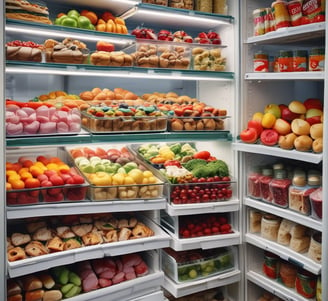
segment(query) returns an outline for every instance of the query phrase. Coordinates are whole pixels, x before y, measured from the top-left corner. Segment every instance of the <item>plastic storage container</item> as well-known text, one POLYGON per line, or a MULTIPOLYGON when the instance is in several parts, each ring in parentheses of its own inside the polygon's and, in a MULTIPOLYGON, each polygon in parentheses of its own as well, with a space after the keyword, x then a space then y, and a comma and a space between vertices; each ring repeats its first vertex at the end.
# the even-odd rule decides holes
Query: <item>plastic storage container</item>
POLYGON ((291 184, 291 180, 287 178, 287 174, 286 170, 281 169, 283 170, 276 170, 274 174, 274 178, 270 183, 270 190, 272 194, 273 200, 272 198, 272 203, 280 207, 288 208, 288 201, 289 187, 291 184))

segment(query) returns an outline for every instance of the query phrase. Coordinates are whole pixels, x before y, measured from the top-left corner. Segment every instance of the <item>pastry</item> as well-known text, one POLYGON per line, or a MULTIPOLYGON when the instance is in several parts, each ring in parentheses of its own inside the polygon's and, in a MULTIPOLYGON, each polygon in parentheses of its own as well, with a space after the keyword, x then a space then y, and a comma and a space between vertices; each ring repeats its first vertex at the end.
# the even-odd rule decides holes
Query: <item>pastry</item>
POLYGON ((278 232, 277 242, 280 244, 288 246, 290 243, 291 235, 291 231, 293 227, 293 226, 297 225, 293 222, 285 219, 283 219, 280 224, 280 226, 278 232))
POLYGON ((52 24, 49 18, 49 14, 47 6, 43 6, 33 3, 31 3, 25 0, 6 0, 6 18, 27 21, 42 23, 48 24, 52 24))
POLYGON ((22 290, 18 283, 13 279, 7 279, 7 296, 12 296, 14 295, 21 294, 22 290))
POLYGON ((51 239, 52 239, 53 235, 53 231, 50 229, 46 227, 41 227, 43 228, 39 228, 35 233, 34 232, 32 238, 34 239, 32 240, 43 241, 47 241, 51 239))
POLYGON ((48 241, 46 245, 50 252, 54 252, 63 251, 64 247, 64 243, 60 237, 56 236, 55 236, 48 241))
POLYGON ((31 236, 28 234, 17 233, 13 233, 11 236, 11 243, 15 246, 19 246, 24 245, 31 241, 31 236))
POLYGON ((82 240, 84 244, 84 245, 88 246, 89 245, 95 245, 103 243, 103 239, 101 233, 97 231, 92 231, 94 232, 90 232, 82 236, 82 240))
POLYGON ((132 231, 128 228, 121 228, 118 234, 118 241, 122 241, 130 239, 130 235, 131 237, 132 231))
POLYGON ((82 245, 80 241, 78 239, 74 238, 69 238, 71 239, 66 240, 64 244, 64 250, 67 250, 74 249, 82 247, 82 245))
POLYGON ((72 230, 76 235, 81 237, 92 231, 93 227, 93 225, 91 224, 82 224, 78 225, 75 225, 71 227, 72 230))
POLYGON ((154 234, 154 232, 148 227, 144 224, 140 222, 138 222, 136 226, 133 228, 132 233, 133 237, 135 238, 139 238, 153 236, 154 234))
POLYGON ((49 253, 49 251, 41 242, 33 240, 25 246, 25 250, 26 254, 32 257, 44 255, 49 253))
POLYGON ((7 256, 9 261, 11 262, 19 260, 24 259, 27 257, 25 252, 23 248, 19 247, 14 247, 7 251, 7 256))
POLYGON ((27 291, 25 293, 25 301, 34 301, 43 300, 44 292, 46 292, 42 289, 37 289, 39 290, 27 291))
POLYGON ((35 290, 42 289, 43 285, 41 280, 36 276, 32 274, 31 275, 27 275, 21 278, 20 281, 21 282, 23 291, 31 291, 35 290))
POLYGON ((106 232, 105 237, 107 242, 114 242, 118 241, 118 234, 116 230, 110 230, 106 232))

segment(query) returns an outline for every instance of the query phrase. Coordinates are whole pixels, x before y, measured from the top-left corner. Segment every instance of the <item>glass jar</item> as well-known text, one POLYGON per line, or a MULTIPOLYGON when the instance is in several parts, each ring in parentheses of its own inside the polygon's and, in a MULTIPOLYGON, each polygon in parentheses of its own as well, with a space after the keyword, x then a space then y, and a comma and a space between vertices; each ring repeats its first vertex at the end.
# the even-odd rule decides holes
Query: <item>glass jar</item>
POLYGON ((254 36, 256 36, 263 35, 265 32, 265 28, 264 17, 266 13, 266 12, 265 8, 258 8, 253 11, 253 24, 254 28, 253 32, 254 36))
POLYGON ((289 187, 291 184, 291 180, 287 178, 287 173, 285 169, 277 170, 275 170, 274 174, 274 178, 270 183, 269 185, 272 196, 272 203, 280 207, 286 208, 288 207, 288 203, 289 187))
POLYGON ((320 187, 311 192, 309 196, 311 204, 311 217, 315 219, 320 220, 322 219, 322 187, 320 187))
POLYGON ((269 70, 269 63, 268 56, 267 54, 260 51, 260 52, 255 53, 253 61, 254 67, 253 71, 256 72, 268 72, 269 70))
POLYGON ((277 255, 268 251, 265 251, 264 253, 264 257, 263 270, 264 274, 268 277, 272 279, 277 279, 279 271, 279 265, 280 257, 277 255))
POLYGON ((325 49, 323 48, 312 48, 309 55, 309 71, 324 71, 325 59, 325 49))
POLYGON ((272 202, 272 196, 269 185, 273 178, 273 169, 271 168, 263 168, 262 171, 262 175, 259 180, 260 181, 261 199, 266 202, 272 202))
POLYGON ((296 287, 295 286, 296 277, 297 273, 297 269, 296 266, 284 260, 280 262, 279 277, 279 282, 280 282, 287 287, 292 288, 296 287))
POLYGON ((279 50, 278 60, 279 72, 292 72, 293 70, 293 52, 291 51, 285 50, 281 50, 280 52, 279 50))
POLYGON ((309 299, 315 297, 316 293, 317 276, 304 269, 299 269, 297 273, 295 282, 295 286, 297 293, 304 297, 309 299))
POLYGON ((293 54, 293 71, 296 72, 300 72, 307 71, 308 69, 308 52, 305 50, 295 50, 293 54))
POLYGON ((277 241, 278 233, 281 221, 281 218, 271 214, 266 214, 262 216, 261 223, 261 237, 272 241, 277 241))
POLYGON ((289 27, 290 25, 290 18, 289 13, 287 7, 287 2, 282 0, 277 0, 271 4, 273 16, 274 16, 275 26, 275 28, 276 30, 282 28, 289 27))
POLYGON ((249 197, 257 199, 261 199, 260 183, 259 181, 260 175, 261 177, 260 167, 255 167, 248 173, 247 184, 247 194, 249 197))
POLYGON ((308 187, 307 188, 307 184, 306 173, 303 171, 296 171, 294 175, 292 180, 292 184, 289 188, 289 194, 288 199, 289 205, 289 209, 293 210, 306 215, 309 215, 311 211, 310 203, 309 198, 305 197, 305 193, 308 187))

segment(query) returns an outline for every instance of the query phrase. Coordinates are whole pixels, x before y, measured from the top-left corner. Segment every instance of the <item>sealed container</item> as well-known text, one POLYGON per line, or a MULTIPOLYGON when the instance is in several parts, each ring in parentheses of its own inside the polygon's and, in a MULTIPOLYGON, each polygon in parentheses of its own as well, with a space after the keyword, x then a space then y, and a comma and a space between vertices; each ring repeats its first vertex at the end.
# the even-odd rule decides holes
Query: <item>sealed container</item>
POLYGON ((194 7, 194 1, 192 0, 169 0, 169 7, 184 9, 187 9, 192 10, 194 7))
POLYGON ((316 294, 317 276, 312 273, 308 271, 303 269, 299 269, 296 277, 295 284, 296 292, 302 296, 306 298, 311 298, 315 297, 316 294))
POLYGON ((260 52, 258 52, 254 54, 253 65, 254 63, 254 72, 268 72, 269 70, 269 63, 268 56, 266 53, 260 52))
POLYGON ((228 9, 227 0, 213 0, 213 13, 218 14, 227 15, 228 9))
POLYGON ((253 11, 253 24, 254 28, 253 32, 254 36, 263 35, 265 32, 265 22, 264 17, 266 14, 266 9, 264 8, 258 8, 253 11))
POLYGON ((176 251, 170 248, 162 249, 162 265, 164 273, 170 278, 177 283, 181 283, 198 280, 232 270, 235 265, 235 261, 232 248, 218 248, 205 250, 199 249, 184 251, 176 251))
POLYGON ((302 6, 302 10, 303 18, 307 18, 306 19, 309 23, 316 22, 320 22, 325 21, 325 1, 323 0, 303 0, 302 6))
POLYGON ((264 21, 265 33, 267 33, 275 30, 275 25, 274 18, 273 16, 271 7, 265 8, 266 12, 265 11, 264 21))
POLYGON ((297 26, 302 25, 302 1, 300 0, 292 0, 287 3, 287 6, 290 18, 291 26, 297 26))
POLYGON ((321 263, 322 257, 322 236, 321 232, 314 232, 311 237, 310 244, 308 252, 308 257, 318 263, 321 263))
POLYGON ((279 267, 280 257, 277 255, 273 253, 268 251, 264 251, 264 256, 263 271, 266 276, 272 279, 277 279, 277 278, 279 274, 279 267))
POLYGON ((291 180, 287 178, 287 174, 286 170, 282 169, 283 170, 276 170, 274 174, 274 178, 269 184, 272 195, 273 200, 272 203, 278 206, 286 208, 288 207, 288 203, 289 187, 291 184, 291 180))
POLYGON ((298 72, 307 71, 308 69, 308 52, 305 50, 297 50, 293 52, 293 71, 298 72))
POLYGON ((324 71, 325 59, 325 49, 323 48, 314 48, 310 50, 309 57, 309 71, 324 71))
POLYGON ((311 211, 310 202, 309 198, 305 196, 305 193, 308 187, 307 186, 307 181, 305 172, 301 171, 296 171, 294 175, 292 180, 292 184, 289 188, 289 209, 291 209, 300 213, 307 215, 309 215, 311 211))
POLYGON ((260 167, 255 167, 257 168, 254 168, 249 172, 247 180, 247 195, 252 198, 259 199, 261 199, 261 192, 260 183, 261 171, 260 167))
POLYGON ((295 284, 297 273, 297 267, 294 265, 284 260, 281 260, 280 265, 279 273, 279 277, 278 281, 287 287, 291 288, 295 288, 295 284))
POLYGON ((270 214, 265 214, 262 216, 261 223, 261 237, 273 241, 277 241, 278 233, 281 221, 281 218, 277 216, 270 214))
POLYGON ((272 196, 269 185, 273 178, 273 172, 272 168, 263 168, 262 171, 262 175, 259 180, 260 181, 261 199, 266 202, 272 202, 272 196))
POLYGON ((293 53, 292 51, 280 50, 279 53, 278 58, 279 72, 292 72, 293 70, 293 53))
POLYGON ((226 61, 227 61, 226 57, 222 52, 222 48, 215 45, 208 45, 204 46, 200 44, 192 48, 191 53, 191 61, 192 59, 191 69, 195 70, 206 71, 226 71, 226 61))
POLYGON ((315 190, 309 195, 311 204, 311 217, 320 220, 322 219, 322 187, 320 187, 315 190))
POLYGON ((195 10, 203 12, 212 13, 213 11, 213 5, 212 0, 195 0, 195 10))
POLYGON ((168 0, 142 0, 142 3, 145 3, 157 5, 167 6, 168 4, 168 0))
POLYGON ((280 0, 276 0, 278 1, 273 2, 271 6, 272 8, 272 12, 274 17, 275 23, 275 28, 276 30, 282 28, 289 27, 290 25, 290 18, 287 6, 287 1, 280 0))

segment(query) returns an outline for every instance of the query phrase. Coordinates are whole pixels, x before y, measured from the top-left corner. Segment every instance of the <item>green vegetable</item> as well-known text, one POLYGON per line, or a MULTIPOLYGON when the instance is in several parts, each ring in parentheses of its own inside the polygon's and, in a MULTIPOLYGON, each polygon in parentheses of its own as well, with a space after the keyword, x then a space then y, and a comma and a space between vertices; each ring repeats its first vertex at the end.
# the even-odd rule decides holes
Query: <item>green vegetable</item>
POLYGON ((180 143, 176 143, 172 145, 170 145, 170 150, 175 154, 179 154, 181 150, 181 145, 180 143))
POLYGON ((183 168, 184 166, 187 170, 192 171, 197 168, 201 167, 205 167, 203 166, 207 165, 207 161, 202 159, 192 159, 183 164, 183 168))
POLYGON ((212 169, 218 170, 217 171, 215 175, 217 175, 221 177, 229 176, 229 169, 227 164, 222 160, 216 160, 212 161, 209 161, 207 165, 212 169))
POLYGON ((123 167, 125 169, 126 173, 127 173, 133 169, 138 168, 138 164, 135 162, 130 162, 126 163, 123 167))

